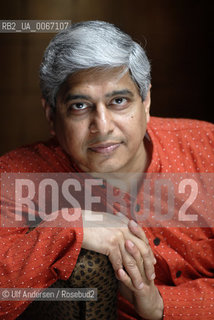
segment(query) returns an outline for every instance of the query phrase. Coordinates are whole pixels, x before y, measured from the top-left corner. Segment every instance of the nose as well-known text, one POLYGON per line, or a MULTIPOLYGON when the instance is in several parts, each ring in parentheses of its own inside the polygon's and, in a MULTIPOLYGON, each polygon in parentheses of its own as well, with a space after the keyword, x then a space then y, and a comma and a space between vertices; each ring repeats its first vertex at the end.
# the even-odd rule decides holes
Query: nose
POLYGON ((113 120, 111 110, 108 109, 104 103, 100 103, 98 104, 97 104, 95 109, 93 113, 91 115, 91 119, 89 128, 91 133, 98 133, 104 135, 106 135, 112 132, 113 130, 113 120))

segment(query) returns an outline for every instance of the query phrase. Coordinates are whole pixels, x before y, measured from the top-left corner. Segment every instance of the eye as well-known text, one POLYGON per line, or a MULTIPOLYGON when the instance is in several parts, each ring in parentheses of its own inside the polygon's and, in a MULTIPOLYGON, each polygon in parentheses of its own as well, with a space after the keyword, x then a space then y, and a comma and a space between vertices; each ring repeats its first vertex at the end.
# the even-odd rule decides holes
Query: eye
POLYGON ((121 105, 122 106, 126 104, 127 103, 127 99, 122 97, 118 97, 120 98, 116 98, 112 100, 112 104, 115 105, 121 105))
POLYGON ((83 110, 87 108, 89 106, 85 103, 80 102, 78 103, 74 103, 69 106, 69 109, 72 110, 83 110))

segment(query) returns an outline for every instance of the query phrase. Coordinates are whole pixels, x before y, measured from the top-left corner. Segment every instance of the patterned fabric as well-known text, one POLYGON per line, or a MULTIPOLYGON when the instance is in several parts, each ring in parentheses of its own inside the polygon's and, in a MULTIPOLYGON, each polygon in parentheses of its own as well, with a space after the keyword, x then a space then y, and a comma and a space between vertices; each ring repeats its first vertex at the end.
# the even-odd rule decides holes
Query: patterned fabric
MULTIPOLYGON (((213 228, 145 228, 144 229, 157 260, 156 269, 156 283, 164 301, 164 319, 203 319, 214 319, 214 245, 213 228)), ((18 287, 31 288, 38 287, 45 288, 51 286, 57 279, 68 280, 75 266, 81 247, 83 234, 81 228, 73 226, 69 228, 37 228, 28 233, 28 228, 0 228, 1 241, 0 254, 1 258, 0 267, 0 286, 4 288, 18 287)), ((151 162, 147 171, 151 173, 155 172, 162 173, 196 172, 214 173, 214 125, 197 120, 151 118, 147 132, 150 138, 152 147, 151 156, 151 162)), ((7 154, 0 159, 1 173, 8 172, 65 172, 78 171, 77 167, 72 163, 68 155, 66 155, 54 139, 46 143, 37 143, 33 145, 20 148, 7 154)), ((0 301, 0 319, 14 319, 25 310, 29 302, 17 301, 0 301)), ((141 319, 136 313, 132 305, 120 296, 118 296, 118 319, 141 319)), ((140 212, 140 199, 138 210, 140 212)))
POLYGON ((50 288, 96 288, 97 292, 97 300, 79 301, 67 301, 64 299, 61 301, 33 301, 28 307, 17 319, 20 320, 37 320, 38 318, 44 320, 56 320, 60 319, 67 320, 85 320, 83 319, 92 320, 97 319, 104 320, 106 319, 117 320, 117 302, 118 282, 114 275, 114 271, 110 262, 107 256, 89 250, 81 249, 77 262, 69 280, 57 280, 50 288))

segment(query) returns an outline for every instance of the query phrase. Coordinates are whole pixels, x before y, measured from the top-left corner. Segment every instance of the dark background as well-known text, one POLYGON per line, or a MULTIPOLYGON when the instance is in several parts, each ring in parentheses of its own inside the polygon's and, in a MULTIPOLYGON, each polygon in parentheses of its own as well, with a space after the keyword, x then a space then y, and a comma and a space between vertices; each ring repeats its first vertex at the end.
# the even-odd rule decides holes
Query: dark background
MULTIPOLYGON (((0 19, 50 20, 54 19, 78 21, 99 19, 115 23, 144 46, 152 65, 152 101, 151 114, 157 116, 187 118, 194 118, 214 122, 213 109, 213 101, 212 72, 211 63, 213 56, 211 49, 213 42, 213 6, 211 1, 199 0, 87 0, 48 0, 42 1, 24 0, 10 1, 0 3, 0 19)), ((0 95, 1 99, 0 114, 0 155, 18 146, 39 140, 48 138, 49 134, 40 103, 40 94, 38 76, 38 71, 44 50, 54 33, 36 33, 6 34, 0 33, 0 95)))

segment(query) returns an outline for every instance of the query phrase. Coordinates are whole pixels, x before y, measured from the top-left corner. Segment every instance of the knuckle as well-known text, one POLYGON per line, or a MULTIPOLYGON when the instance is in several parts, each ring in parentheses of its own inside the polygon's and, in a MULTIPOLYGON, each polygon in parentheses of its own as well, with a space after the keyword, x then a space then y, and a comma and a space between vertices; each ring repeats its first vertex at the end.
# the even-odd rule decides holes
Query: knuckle
POLYGON ((110 245, 114 245, 116 242, 116 237, 117 236, 113 235, 109 238, 109 241, 110 245))
POLYGON ((115 236, 114 236, 110 238, 109 241, 109 250, 110 252, 114 249, 116 248, 116 244, 117 242, 115 236))
POLYGON ((114 234, 115 237, 115 241, 119 241, 117 240, 122 239, 124 238, 123 233, 121 229, 118 229, 114 234))
POLYGON ((135 254, 136 259, 142 262, 143 262, 143 260, 139 251, 138 250, 135 254))
POLYGON ((113 233, 109 239, 110 245, 115 246, 118 242, 118 235, 116 232, 114 235, 113 233))
POLYGON ((136 264, 134 260, 130 260, 126 262, 126 267, 132 269, 134 269, 136 266, 136 264))
POLYGON ((121 257, 118 252, 115 252, 114 250, 110 252, 109 257, 110 261, 116 266, 120 266, 122 265, 122 261, 121 257))
POLYGON ((150 249, 149 247, 145 247, 143 253, 144 258, 149 258, 151 256, 150 249))
POLYGON ((122 267, 122 261, 120 257, 119 256, 117 257, 112 253, 110 253, 109 256, 108 256, 114 270, 116 271, 120 268, 122 267))
POLYGON ((122 266, 117 263, 112 263, 112 266, 115 272, 119 271, 118 270, 118 269, 122 268, 120 267, 122 266))
POLYGON ((115 262, 114 264, 117 269, 121 267, 122 263, 122 261, 120 259, 116 261, 115 262))

